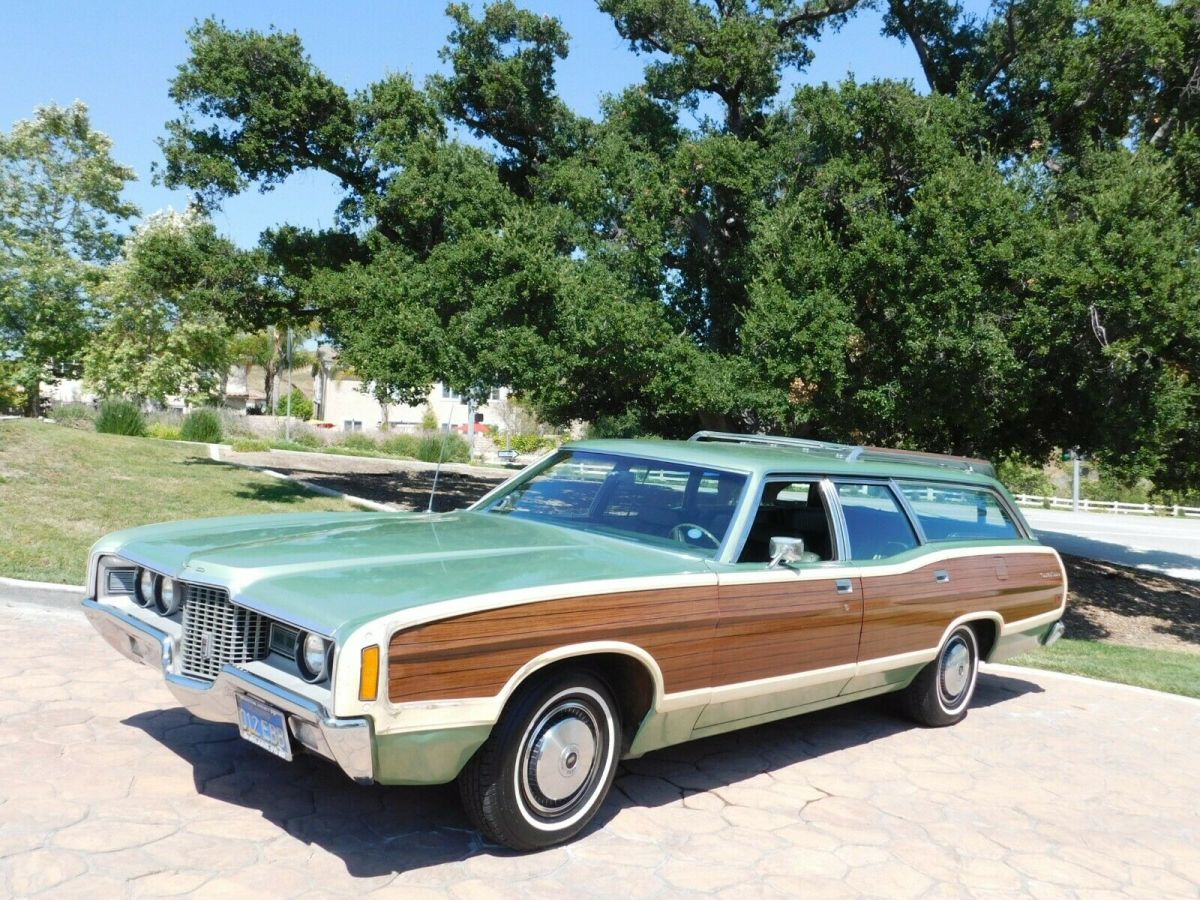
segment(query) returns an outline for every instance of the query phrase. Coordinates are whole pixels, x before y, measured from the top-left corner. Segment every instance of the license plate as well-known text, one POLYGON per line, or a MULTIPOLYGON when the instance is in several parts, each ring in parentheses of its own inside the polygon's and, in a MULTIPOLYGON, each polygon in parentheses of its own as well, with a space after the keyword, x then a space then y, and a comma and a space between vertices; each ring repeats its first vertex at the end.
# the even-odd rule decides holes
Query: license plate
POLYGON ((236 694, 239 732, 242 738, 290 762, 293 758, 285 720, 283 713, 246 695, 236 694))

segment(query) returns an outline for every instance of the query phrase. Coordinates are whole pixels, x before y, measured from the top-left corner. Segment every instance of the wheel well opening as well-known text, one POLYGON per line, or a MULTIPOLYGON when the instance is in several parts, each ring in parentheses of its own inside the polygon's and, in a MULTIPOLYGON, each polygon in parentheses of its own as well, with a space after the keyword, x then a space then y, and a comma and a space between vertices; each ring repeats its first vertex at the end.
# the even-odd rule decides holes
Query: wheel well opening
POLYGON ((997 637, 997 625, 992 619, 980 619, 968 623, 974 632, 978 645, 980 661, 985 661, 989 658, 997 637))
POLYGON ((611 691, 621 717, 623 752, 628 750, 642 721, 651 708, 654 698, 654 684, 653 677, 643 664, 633 657, 618 653, 601 653, 567 659, 539 671, 539 675, 550 672, 577 671, 589 672, 604 681, 611 691))

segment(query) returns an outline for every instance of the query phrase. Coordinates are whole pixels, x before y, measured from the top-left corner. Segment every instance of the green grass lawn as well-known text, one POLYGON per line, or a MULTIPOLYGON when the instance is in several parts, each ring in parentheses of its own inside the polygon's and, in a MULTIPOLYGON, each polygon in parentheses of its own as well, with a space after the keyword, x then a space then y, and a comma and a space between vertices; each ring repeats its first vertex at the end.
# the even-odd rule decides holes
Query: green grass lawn
POLYGON ((183 446, 156 440, 109 435, 31 421, 13 420, 0 422, 0 576, 80 585, 85 577, 87 551, 92 543, 106 532, 136 525, 183 518, 289 511, 349 510, 357 508, 337 499, 316 495, 292 483, 209 460, 205 447, 183 446))
POLYGON ((1193 697, 1200 697, 1200 654, 1166 650, 1140 648, 1088 640, 1063 639, 1049 649, 1013 658, 1010 664, 1080 675, 1092 678, 1132 685, 1193 697))

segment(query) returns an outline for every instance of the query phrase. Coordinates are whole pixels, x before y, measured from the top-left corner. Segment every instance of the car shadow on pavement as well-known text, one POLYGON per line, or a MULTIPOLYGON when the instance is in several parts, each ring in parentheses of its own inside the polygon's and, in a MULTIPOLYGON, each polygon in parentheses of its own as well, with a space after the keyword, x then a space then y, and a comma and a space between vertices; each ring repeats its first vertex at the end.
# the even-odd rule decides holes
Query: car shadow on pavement
MULTIPOLYGON (((515 853, 484 841, 464 817, 455 785, 415 787, 360 786, 351 782, 330 763, 302 755, 289 765, 240 739, 234 726, 200 721, 181 707, 140 713, 123 722, 147 733, 192 766, 196 793, 255 811, 292 838, 320 847, 341 859, 352 877, 377 877, 458 861, 477 855, 507 856, 515 853)), ((918 727, 895 714, 886 696, 678 745, 623 763, 612 792, 586 834, 602 828, 625 808, 666 806, 693 794, 719 790, 745 780, 852 747, 864 745, 918 727)), ((1042 691, 1038 685, 1016 678, 981 673, 973 708, 987 707, 1025 693, 1042 691)))

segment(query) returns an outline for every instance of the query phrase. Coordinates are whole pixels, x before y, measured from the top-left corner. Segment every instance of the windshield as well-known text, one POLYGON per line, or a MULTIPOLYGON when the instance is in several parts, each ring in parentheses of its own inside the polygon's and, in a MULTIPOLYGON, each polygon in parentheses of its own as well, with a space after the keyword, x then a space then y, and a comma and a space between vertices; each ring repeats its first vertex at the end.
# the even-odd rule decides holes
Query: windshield
POLYGON ((724 540, 746 481, 746 475, 670 462, 586 451, 565 451, 548 468, 487 503, 481 510, 488 513, 507 515, 621 537, 673 549, 686 549, 711 558, 724 540))

